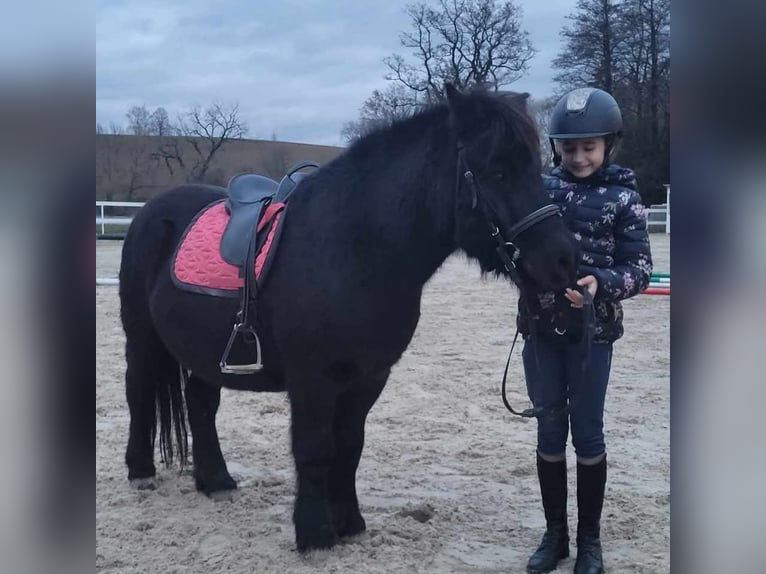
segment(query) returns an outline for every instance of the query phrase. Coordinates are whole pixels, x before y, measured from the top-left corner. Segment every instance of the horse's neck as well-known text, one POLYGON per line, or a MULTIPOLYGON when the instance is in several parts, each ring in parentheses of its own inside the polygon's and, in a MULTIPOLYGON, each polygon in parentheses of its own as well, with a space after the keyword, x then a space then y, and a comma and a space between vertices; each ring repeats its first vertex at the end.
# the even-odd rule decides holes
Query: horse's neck
POLYGON ((365 166, 371 186, 366 190, 357 190, 366 194, 365 201, 368 208, 363 211, 370 224, 367 228, 369 240, 377 244, 381 265, 387 267, 386 272, 406 282, 409 278, 423 285, 455 249, 455 221, 456 149, 450 146, 449 133, 444 129, 432 128, 429 133, 421 134, 422 138, 431 138, 430 146, 417 138, 407 139, 405 143, 390 148, 396 150, 386 155, 380 154, 375 162, 365 166))

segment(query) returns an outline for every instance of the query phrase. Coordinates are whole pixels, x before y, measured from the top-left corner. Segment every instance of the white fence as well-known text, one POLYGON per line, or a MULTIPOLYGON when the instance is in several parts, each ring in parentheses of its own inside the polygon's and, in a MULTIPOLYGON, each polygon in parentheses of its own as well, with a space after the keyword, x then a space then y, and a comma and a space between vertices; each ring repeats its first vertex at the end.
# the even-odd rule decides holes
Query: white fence
MULTIPOLYGON (((132 217, 122 215, 120 216, 111 216, 107 214, 108 209, 116 207, 137 209, 143 206, 144 202, 125 202, 103 201, 96 201, 96 206, 99 213, 96 216, 96 225, 101 227, 101 235, 105 235, 105 225, 115 225, 128 227, 132 221, 132 217)), ((647 224, 650 230, 654 227, 663 227, 666 234, 670 234, 670 185, 666 185, 666 194, 667 200, 665 204, 652 206, 647 209, 647 224)))
POLYGON ((132 221, 132 217, 126 216, 111 216, 106 212, 111 208, 119 207, 120 208, 127 208, 138 209, 145 204, 142 202, 126 202, 104 201, 96 201, 96 207, 98 211, 96 218, 96 225, 100 227, 100 234, 104 236, 106 225, 115 225, 128 227, 132 221))
POLYGON ((666 190, 666 204, 654 205, 647 209, 647 224, 649 228, 663 226, 666 234, 670 234, 670 207, 671 203, 670 190, 670 184, 665 184, 666 190))
POLYGON ((647 215, 647 225, 650 231, 657 227, 662 227, 667 235, 670 233, 670 211, 668 205, 654 205, 646 209, 647 215))

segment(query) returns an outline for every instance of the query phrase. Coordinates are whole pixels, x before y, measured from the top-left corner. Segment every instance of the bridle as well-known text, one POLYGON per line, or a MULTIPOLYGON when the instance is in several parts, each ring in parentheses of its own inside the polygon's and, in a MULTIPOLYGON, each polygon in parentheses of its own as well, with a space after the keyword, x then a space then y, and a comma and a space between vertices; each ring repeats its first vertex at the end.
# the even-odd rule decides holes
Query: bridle
MULTIPOLYGON (((487 199, 482 192, 480 183, 466 162, 463 146, 460 142, 458 146, 457 177, 457 193, 461 188, 464 180, 472 194, 471 208, 476 211, 481 203, 484 209, 480 209, 491 235, 497 243, 496 251, 511 279, 522 290, 523 282, 516 264, 524 254, 514 241, 526 231, 546 219, 561 214, 558 206, 551 204, 539 208, 522 218, 508 230, 507 234, 503 236, 497 223, 497 211, 487 199)), ((515 410, 508 401, 506 395, 507 376, 511 357, 517 341, 519 333, 517 328, 508 356, 502 381, 502 399, 505 406, 512 414, 526 418, 556 417, 570 409, 567 403, 554 405, 533 407, 520 411, 515 410)), ((587 289, 583 289, 584 305, 588 319, 593 316, 592 298, 587 289)), ((591 335, 586 332, 586 359, 589 354, 591 335)), ((592 321, 588 320, 586 324, 586 330, 592 330, 592 321)), ((582 368, 585 370, 585 359, 582 368)))
POLYGON ((485 209, 479 211, 483 214, 491 235, 497 244, 496 251, 512 280, 521 288, 522 281, 516 264, 523 255, 520 247, 513 242, 526 231, 541 222, 553 216, 560 216, 560 211, 557 205, 550 204, 535 210, 522 218, 509 229, 506 235, 502 235, 498 223, 497 211, 483 194, 480 183, 468 165, 465 157, 463 144, 458 144, 458 171, 457 192, 462 188, 461 183, 465 180, 472 195, 472 209, 477 210, 481 204, 485 209))

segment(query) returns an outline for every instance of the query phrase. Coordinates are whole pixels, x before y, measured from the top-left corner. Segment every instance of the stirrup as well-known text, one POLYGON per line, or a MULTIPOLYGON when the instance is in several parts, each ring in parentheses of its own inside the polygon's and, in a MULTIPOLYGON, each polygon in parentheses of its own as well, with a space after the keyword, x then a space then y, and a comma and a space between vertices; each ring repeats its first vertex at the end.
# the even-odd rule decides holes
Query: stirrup
POLYGON ((237 322, 234 326, 223 355, 219 364, 220 369, 223 374, 232 374, 237 375, 250 374, 260 372, 263 368, 260 340, 257 334, 253 328, 241 322, 237 322), (256 362, 248 364, 228 364, 227 362, 231 348, 239 332, 250 334, 254 337, 256 345, 256 362))

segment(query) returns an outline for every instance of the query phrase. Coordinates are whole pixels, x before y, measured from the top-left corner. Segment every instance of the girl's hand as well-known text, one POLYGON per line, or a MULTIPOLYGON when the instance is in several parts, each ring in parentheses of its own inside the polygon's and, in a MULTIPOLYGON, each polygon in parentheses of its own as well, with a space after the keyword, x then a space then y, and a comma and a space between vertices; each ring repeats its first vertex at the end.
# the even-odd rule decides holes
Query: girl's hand
MULTIPOLYGON (((588 291, 592 297, 595 296, 598 286, 598 282, 595 276, 589 275, 578 280, 576 285, 587 287, 588 291)), ((584 303, 584 299, 581 293, 570 288, 566 288, 565 296, 571 303, 574 308, 582 308, 584 303)))

